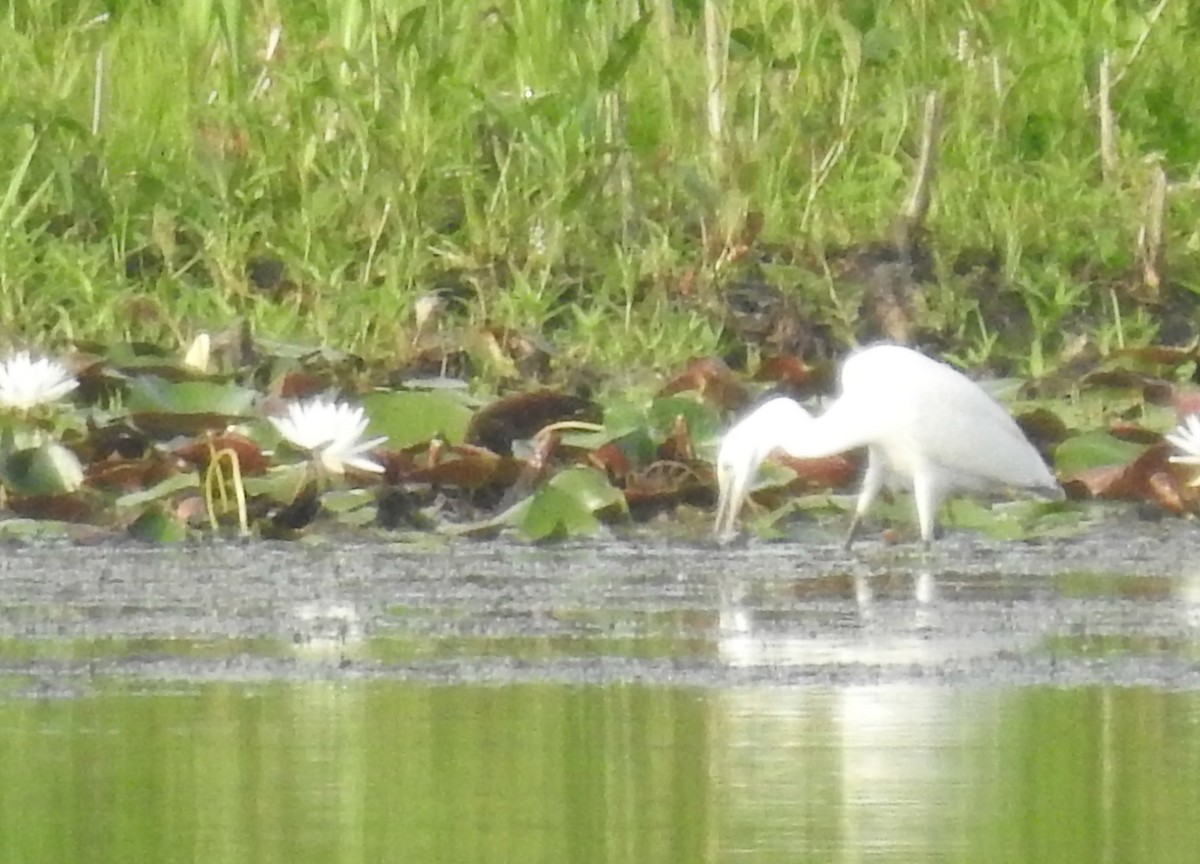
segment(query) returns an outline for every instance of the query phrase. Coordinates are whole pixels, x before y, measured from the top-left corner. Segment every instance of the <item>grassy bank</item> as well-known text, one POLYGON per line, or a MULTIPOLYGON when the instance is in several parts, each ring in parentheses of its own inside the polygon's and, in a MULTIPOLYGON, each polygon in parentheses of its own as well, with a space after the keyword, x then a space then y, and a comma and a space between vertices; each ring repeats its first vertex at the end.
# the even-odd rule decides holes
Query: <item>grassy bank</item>
POLYGON ((258 334, 353 349, 401 367, 413 349, 416 301, 435 291, 445 300, 447 327, 505 327, 549 340, 557 368, 669 368, 689 357, 737 349, 830 354, 856 339, 891 334, 931 343, 957 359, 1038 373, 1069 351, 1192 337, 1200 282, 1200 193, 1189 188, 1200 162, 1200 89, 1188 85, 1200 55, 1200 13, 1186 3, 805 3, 753 0, 714 11, 699 0, 643 3, 482 2, 122 3, 67 2, 16 0, 0 24, 0 315, 8 341, 148 340, 172 345, 245 318, 258 334), (913 179, 925 97, 933 91, 942 105, 930 206, 909 249, 892 249, 895 224, 913 179), (1157 165, 1167 177, 1161 244, 1139 244, 1157 165), (1107 51, 1114 135, 1106 160, 1101 150, 1101 68, 1107 51), (744 325, 746 306, 794 324, 784 335, 744 325))

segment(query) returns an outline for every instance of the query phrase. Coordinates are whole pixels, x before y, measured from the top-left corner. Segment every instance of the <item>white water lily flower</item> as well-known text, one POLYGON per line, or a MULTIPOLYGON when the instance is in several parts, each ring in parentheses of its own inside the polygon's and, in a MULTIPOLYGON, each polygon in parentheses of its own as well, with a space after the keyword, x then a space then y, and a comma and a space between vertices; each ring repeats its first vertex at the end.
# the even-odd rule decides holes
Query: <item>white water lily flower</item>
POLYGON ((1170 462, 1193 465, 1200 465, 1200 414, 1191 414, 1178 426, 1170 433, 1164 436, 1166 441, 1173 445, 1179 451, 1170 458, 1170 462))
POLYGON ((369 422, 362 407, 338 402, 331 398, 321 396, 289 403, 283 416, 268 418, 285 439, 299 449, 309 451, 324 469, 334 474, 343 474, 347 466, 374 473, 382 473, 385 468, 363 454, 388 440, 384 436, 362 442, 361 437, 369 422))
POLYGON ((11 355, 0 364, 0 408, 27 410, 35 406, 58 400, 75 389, 79 381, 58 361, 43 357, 35 360, 26 350, 11 355))

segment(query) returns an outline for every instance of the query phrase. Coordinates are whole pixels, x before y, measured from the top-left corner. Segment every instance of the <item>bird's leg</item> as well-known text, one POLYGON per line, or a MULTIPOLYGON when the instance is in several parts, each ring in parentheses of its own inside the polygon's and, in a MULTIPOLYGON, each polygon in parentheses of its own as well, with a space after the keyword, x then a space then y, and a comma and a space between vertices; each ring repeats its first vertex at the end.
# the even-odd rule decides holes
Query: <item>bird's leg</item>
POLYGON ((925 469, 918 469, 913 475, 913 497, 915 502, 923 547, 926 551, 930 551, 935 532, 937 511, 940 503, 941 491, 932 471, 925 469))
POLYGON ((850 549, 857 532, 860 522, 882 487, 885 475, 884 462, 876 455, 872 449, 868 448, 867 466, 864 474, 862 487, 856 505, 855 512, 852 517, 849 529, 843 545, 843 549, 850 549))
POLYGON ((852 517, 849 528, 843 543, 843 550, 849 550, 856 535, 860 520, 858 512, 855 512, 852 517))

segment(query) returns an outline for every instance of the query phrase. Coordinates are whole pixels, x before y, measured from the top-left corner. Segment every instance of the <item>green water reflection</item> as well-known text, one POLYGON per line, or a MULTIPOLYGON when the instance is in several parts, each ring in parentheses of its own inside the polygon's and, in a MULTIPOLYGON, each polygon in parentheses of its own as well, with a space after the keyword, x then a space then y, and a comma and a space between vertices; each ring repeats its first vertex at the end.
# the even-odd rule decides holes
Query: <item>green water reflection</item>
POLYGON ((215 684, 179 689, 108 689, 78 698, 0 700, 0 861, 306 862, 359 861, 522 862, 885 861, 954 860, 985 862, 1195 861, 1200 831, 1200 695, 1136 689, 956 689, 910 684, 825 688, 690 689, 625 685, 438 686, 379 681, 262 685, 215 684))

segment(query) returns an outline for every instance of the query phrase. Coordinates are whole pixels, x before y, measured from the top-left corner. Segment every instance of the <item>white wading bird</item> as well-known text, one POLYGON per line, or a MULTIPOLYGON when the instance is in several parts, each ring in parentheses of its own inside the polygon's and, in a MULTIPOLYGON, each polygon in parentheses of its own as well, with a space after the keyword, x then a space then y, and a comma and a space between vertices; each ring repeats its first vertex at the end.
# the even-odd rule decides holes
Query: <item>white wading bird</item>
POLYGON ((953 368, 906 347, 884 344, 856 351, 841 365, 841 395, 816 419, 791 398, 775 398, 762 405, 729 430, 721 441, 717 463, 719 490, 715 527, 717 538, 728 539, 758 469, 766 457, 777 450, 796 458, 821 458, 866 446, 868 457, 863 483, 845 545, 849 548, 860 521, 885 483, 912 488, 923 543, 928 546, 933 538, 937 511, 943 499, 956 490, 971 491, 1008 487, 1036 490, 1055 498, 1064 494, 1051 471, 1008 413, 978 385, 953 368))

